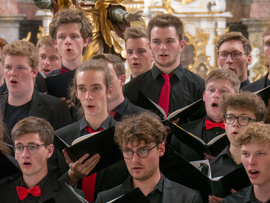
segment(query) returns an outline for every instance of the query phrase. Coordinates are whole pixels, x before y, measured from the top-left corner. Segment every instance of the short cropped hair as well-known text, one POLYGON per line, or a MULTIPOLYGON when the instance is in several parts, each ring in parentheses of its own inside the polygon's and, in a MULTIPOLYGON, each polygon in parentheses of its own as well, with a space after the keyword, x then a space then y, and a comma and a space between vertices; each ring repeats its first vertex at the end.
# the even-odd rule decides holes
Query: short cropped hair
POLYGON ((159 27, 163 28, 171 26, 175 27, 177 35, 178 35, 180 42, 183 38, 184 40, 184 29, 182 21, 177 17, 170 14, 159 14, 150 19, 149 23, 148 24, 147 30, 149 41, 151 41, 151 32, 154 26, 155 27, 159 27))
POLYGON ((39 60, 37 48, 32 43, 27 41, 19 40, 20 41, 15 41, 11 43, 4 46, 2 53, 2 59, 3 66, 5 63, 5 58, 7 55, 12 56, 20 56, 27 57, 28 59, 29 64, 32 70, 33 70, 38 67, 38 64, 39 60))
POLYGON ((129 27, 125 30, 124 35, 124 40, 125 42, 129 39, 143 38, 147 38, 148 39, 147 31, 146 27, 140 26, 136 26, 138 27, 129 27))
POLYGON ((146 144, 153 142, 157 144, 164 142, 166 135, 166 130, 165 126, 161 123, 160 119, 155 115, 151 113, 145 112, 140 113, 142 114, 136 115, 131 115, 127 117, 121 122, 116 124, 115 129, 115 133, 114 138, 115 140, 118 144, 121 149, 124 149, 127 145, 129 143, 133 144, 138 143, 138 145, 140 141, 145 141, 146 144))
POLYGON ((243 36, 241 32, 229 32, 224 34, 223 34, 216 43, 216 48, 219 53, 220 46, 224 43, 224 42, 232 40, 237 40, 242 42, 244 51, 245 51, 245 55, 250 55, 252 47, 251 48, 251 44, 249 40, 243 36))
POLYGON ((264 40, 264 37, 270 35, 270 27, 268 27, 263 33, 262 37, 264 40))
POLYGON ((42 37, 38 40, 38 41, 36 46, 38 50, 39 50, 41 46, 47 46, 55 49, 52 38, 49 36, 44 36, 42 37))
POLYGON ((25 134, 32 133, 38 133, 41 141, 48 145, 51 144, 53 144, 54 134, 54 130, 50 123, 44 119, 42 118, 31 116, 29 116, 19 121, 14 127, 11 132, 12 140, 15 142, 16 139, 25 135, 25 134))
POLYGON ((236 74, 232 71, 228 69, 225 69, 219 68, 211 71, 207 76, 205 80, 205 86, 211 82, 212 82, 219 79, 227 80, 231 84, 234 89, 235 93, 238 93, 239 91, 240 85, 240 81, 236 74))
POLYGON ((270 144, 270 124, 266 124, 258 122, 253 124, 244 130, 240 135, 236 137, 236 142, 240 144, 240 145, 253 144, 251 143, 262 144, 266 144, 264 145, 270 144))
POLYGON ((109 69, 108 70, 107 64, 105 61, 93 59, 89 59, 91 60, 84 61, 76 70, 73 80, 72 85, 70 88, 70 95, 71 99, 75 104, 78 101, 76 96, 77 94, 77 86, 78 82, 77 81, 77 77, 78 73, 93 70, 103 72, 104 76, 104 82, 106 89, 107 92, 109 88, 112 82, 112 81, 109 69))
MULTIPOLYGON (((92 31, 92 26, 90 22, 87 18, 82 11, 76 10, 67 9, 63 9, 63 10, 56 13, 51 23, 50 30, 50 35, 53 40, 56 40, 58 27, 64 24, 77 23, 80 25, 80 33, 83 39, 85 40, 88 38, 89 38, 91 42, 93 34, 92 31)), ((83 53, 84 55, 88 47, 87 45, 83 50, 83 53)))
POLYGON ((7 44, 9 43, 4 39, 0 37, 0 49, 1 49, 7 44))
POLYGON ((112 64, 118 78, 120 78, 121 75, 125 75, 125 67, 124 63, 120 57, 116 55, 112 54, 108 54, 102 53, 101 54, 97 54, 92 57, 92 59, 99 60, 104 60, 104 61, 112 64))
POLYGON ((246 92, 243 92, 235 94, 226 96, 222 102, 221 100, 221 104, 220 107, 223 113, 226 114, 229 108, 236 109, 244 110, 248 110, 254 112, 256 119, 256 121, 264 121, 266 118, 266 114, 267 112, 265 104, 261 97, 255 94, 256 93, 246 92))

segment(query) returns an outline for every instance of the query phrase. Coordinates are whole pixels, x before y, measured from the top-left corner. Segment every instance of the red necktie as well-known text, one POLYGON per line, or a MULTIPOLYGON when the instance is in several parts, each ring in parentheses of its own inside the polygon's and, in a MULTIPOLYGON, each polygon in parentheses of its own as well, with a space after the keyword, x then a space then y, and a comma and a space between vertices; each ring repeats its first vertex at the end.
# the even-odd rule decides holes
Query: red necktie
POLYGON ((117 113, 116 111, 112 110, 110 113, 111 117, 114 118, 117 113))
MULTIPOLYGON (((93 202, 94 200, 95 189, 96 177, 96 173, 95 173, 91 175, 82 179, 82 188, 81 188, 85 195, 85 199, 89 202, 93 202)), ((98 132, 103 130, 103 128, 101 127, 97 130, 95 131, 91 128, 88 126, 86 126, 85 129, 88 133, 98 132)))
POLYGON ((38 197, 41 195, 40 187, 38 185, 30 189, 24 188, 26 187, 18 186, 16 187, 17 193, 20 200, 20 201, 24 199, 29 195, 27 194, 32 194, 33 196, 38 197))
POLYGON ((61 67, 59 74, 62 74, 68 72, 70 71, 66 69, 67 68, 61 67))
POLYGON ((171 78, 174 74, 167 75, 162 73, 161 74, 164 79, 165 80, 161 90, 158 104, 165 112, 167 116, 168 114, 170 99, 170 91, 171 87, 170 82, 170 76, 171 78))
POLYGON ((221 128, 225 130, 225 126, 223 121, 219 123, 216 123, 210 120, 206 119, 205 122, 205 126, 207 130, 211 129, 216 127, 221 128))

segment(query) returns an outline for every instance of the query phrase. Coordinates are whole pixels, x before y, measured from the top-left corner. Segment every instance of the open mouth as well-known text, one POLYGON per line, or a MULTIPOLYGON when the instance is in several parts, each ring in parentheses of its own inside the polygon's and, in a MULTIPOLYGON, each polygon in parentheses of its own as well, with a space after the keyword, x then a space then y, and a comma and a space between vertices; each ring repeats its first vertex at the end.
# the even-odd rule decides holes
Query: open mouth
POLYGON ((14 84, 19 83, 15 80, 11 80, 10 83, 14 84))
POLYGON ((256 178, 259 174, 260 172, 256 170, 250 169, 248 172, 250 177, 252 178, 256 178))
POLYGON ((236 131, 234 131, 231 133, 233 137, 237 136, 239 133, 236 131))
POLYGON ((218 107, 218 103, 214 102, 210 105, 213 107, 217 107, 216 108, 218 107))
POLYGON ((42 70, 46 73, 49 73, 50 71, 50 69, 44 69, 42 70))
POLYGON ((29 162, 23 162, 23 165, 26 166, 30 166, 32 164, 29 162))

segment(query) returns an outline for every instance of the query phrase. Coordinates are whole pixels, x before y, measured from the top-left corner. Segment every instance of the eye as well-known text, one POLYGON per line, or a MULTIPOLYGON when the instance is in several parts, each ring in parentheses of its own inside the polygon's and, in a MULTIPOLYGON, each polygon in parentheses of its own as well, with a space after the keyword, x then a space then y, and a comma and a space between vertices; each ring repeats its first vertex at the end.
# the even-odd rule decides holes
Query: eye
POLYGON ((43 54, 41 55, 40 56, 41 59, 45 59, 46 57, 47 56, 43 54))
POLYGON ((246 121, 250 119, 247 117, 240 117, 237 119, 243 120, 241 121, 246 121))
POLYGON ((234 57, 238 57, 242 54, 239 52, 232 52, 232 56, 234 57))
POLYGON ((23 70, 25 68, 22 66, 18 66, 17 69, 19 70, 23 70))
POLYGON ((266 153, 264 153, 261 152, 257 154, 260 156, 261 156, 265 154, 266 153))
POLYGON ((138 50, 138 53, 142 54, 146 52, 145 50, 138 50))
POLYGON ((220 55, 220 57, 225 57, 223 58, 228 57, 228 53, 224 52, 222 52, 218 55, 220 55))
POLYGON ((160 44, 160 41, 158 40, 153 40, 152 43, 156 44, 160 44))
POLYGON ((133 51, 132 53, 132 50, 127 50, 127 54, 130 55, 132 55, 133 51))
POLYGON ((247 157, 248 155, 248 153, 244 152, 242 152, 242 156, 243 156, 247 157))
POLYGON ((14 148, 18 151, 23 151, 23 148, 25 147, 21 146, 17 146, 14 148))
POLYGON ((78 90, 82 92, 85 92, 87 90, 83 87, 78 87, 78 90))
POLYGON ((13 67, 9 66, 5 66, 4 68, 8 70, 9 70, 13 67))
POLYGON ((270 42, 267 41, 265 44, 266 47, 270 47, 270 42))
POLYGON ((167 43, 173 43, 175 41, 171 40, 167 40, 167 43))
POLYGON ((30 151, 33 150, 35 150, 37 147, 37 145, 29 145, 28 148, 30 151))

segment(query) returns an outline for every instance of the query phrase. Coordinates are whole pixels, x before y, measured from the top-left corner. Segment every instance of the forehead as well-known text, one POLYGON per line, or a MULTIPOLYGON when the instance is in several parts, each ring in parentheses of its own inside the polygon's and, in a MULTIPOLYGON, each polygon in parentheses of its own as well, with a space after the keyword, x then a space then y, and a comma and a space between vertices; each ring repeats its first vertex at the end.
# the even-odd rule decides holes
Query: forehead
POLYGON ((135 149, 143 147, 148 145, 150 144, 146 144, 144 140, 137 141, 135 140, 133 141, 129 141, 123 148, 135 149))
POLYGON ((178 38, 176 30, 177 29, 173 26, 162 27, 154 26, 151 31, 151 39, 156 39, 154 38, 161 39, 174 38, 178 38))
POLYGON ((255 112, 252 111, 248 109, 244 108, 235 108, 229 107, 226 109, 226 113, 229 114, 231 114, 237 116, 247 116, 255 119, 256 115, 255 117, 255 112))
POLYGON ((21 144, 36 143, 40 143, 41 141, 39 133, 26 133, 28 134, 21 135, 15 138, 14 142, 15 146, 17 144, 21 144))
POLYGON ((220 87, 223 86, 221 87, 233 88, 233 86, 229 79, 215 79, 210 81, 206 84, 206 88, 209 87, 214 87, 212 86, 216 87, 220 87))
POLYGON ((77 81, 77 85, 90 85, 99 84, 105 86, 105 80, 104 82, 105 77, 105 73, 103 71, 99 70, 86 70, 84 71, 80 71, 77 75, 76 77, 77 81))
POLYGON ((247 143, 249 144, 244 144, 241 146, 241 150, 246 151, 255 151, 266 150, 270 151, 270 145, 269 143, 265 144, 266 143, 247 143))
POLYGON ((264 42, 269 41, 270 41, 270 34, 265 36, 264 36, 263 40, 264 42))
POLYGON ((59 27, 57 29, 57 35, 62 34, 66 34, 75 33, 80 34, 81 25, 78 23, 66 23, 68 24, 63 24, 59 25, 59 27))
POLYGON ((222 51, 231 51, 244 50, 243 43, 242 41, 238 40, 227 40, 229 41, 225 41, 220 45, 219 49, 220 53, 222 51))
POLYGON ((30 66, 29 61, 27 56, 11 55, 6 55, 5 60, 5 64, 20 65, 30 66))
POLYGON ((144 37, 139 37, 141 38, 131 38, 127 40, 126 41, 126 46, 127 50, 128 48, 137 47, 135 48, 143 47, 147 47, 148 43, 148 39, 144 37))

